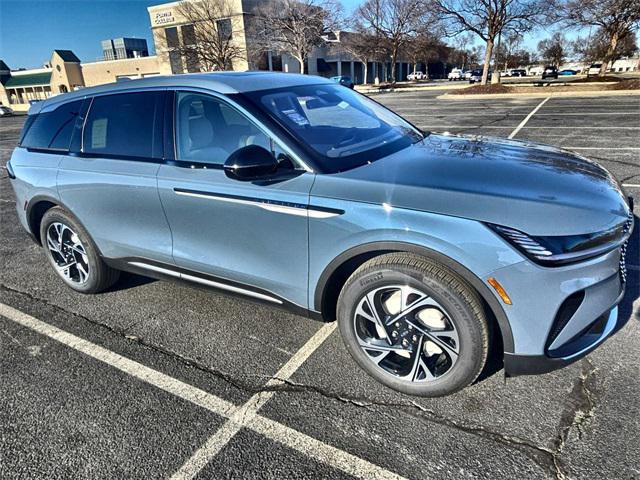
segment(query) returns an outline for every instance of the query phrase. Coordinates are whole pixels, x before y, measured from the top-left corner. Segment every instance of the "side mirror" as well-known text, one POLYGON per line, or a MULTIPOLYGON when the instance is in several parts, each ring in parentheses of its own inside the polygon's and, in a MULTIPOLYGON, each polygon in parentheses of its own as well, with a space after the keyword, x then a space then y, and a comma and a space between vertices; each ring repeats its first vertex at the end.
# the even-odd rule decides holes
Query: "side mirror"
POLYGON ((236 180, 247 181, 263 178, 273 174, 278 170, 278 163, 270 151, 260 146, 254 145, 249 145, 236 150, 226 161, 223 168, 228 177, 236 180))

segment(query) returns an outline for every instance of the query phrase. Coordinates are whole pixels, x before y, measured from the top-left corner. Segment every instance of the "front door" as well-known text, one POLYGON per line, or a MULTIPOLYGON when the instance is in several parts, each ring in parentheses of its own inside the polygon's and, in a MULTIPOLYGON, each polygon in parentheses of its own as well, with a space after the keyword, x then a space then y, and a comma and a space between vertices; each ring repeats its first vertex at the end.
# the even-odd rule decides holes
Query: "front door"
POLYGON ((222 98, 195 92, 175 92, 175 142, 176 162, 162 165, 158 173, 159 194, 173 234, 173 258, 178 267, 209 275, 210 284, 238 293, 277 303, 288 301, 307 308, 308 244, 308 228, 307 205, 314 174, 302 170, 269 182, 235 180, 227 177, 222 167, 229 155, 239 148, 249 145, 260 145, 279 155, 279 146, 261 128, 222 98))

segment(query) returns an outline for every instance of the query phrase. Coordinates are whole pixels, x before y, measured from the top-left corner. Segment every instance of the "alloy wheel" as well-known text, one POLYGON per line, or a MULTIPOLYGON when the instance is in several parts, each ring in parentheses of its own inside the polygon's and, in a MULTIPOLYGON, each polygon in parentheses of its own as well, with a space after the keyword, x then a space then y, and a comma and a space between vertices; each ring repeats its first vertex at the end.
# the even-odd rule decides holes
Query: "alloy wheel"
POLYGON ((359 346, 373 364, 387 374, 401 380, 412 382, 428 382, 442 377, 450 371, 456 363, 460 354, 460 341, 456 326, 444 308, 427 293, 406 285, 389 285, 372 290, 365 294, 358 303, 354 316, 354 327, 359 346))
POLYGON ((68 226, 59 222, 54 222, 47 228, 46 239, 49 252, 54 262, 54 265, 59 274, 69 282, 77 284, 84 284, 89 278, 90 273, 89 260, 85 248, 76 233, 68 226))

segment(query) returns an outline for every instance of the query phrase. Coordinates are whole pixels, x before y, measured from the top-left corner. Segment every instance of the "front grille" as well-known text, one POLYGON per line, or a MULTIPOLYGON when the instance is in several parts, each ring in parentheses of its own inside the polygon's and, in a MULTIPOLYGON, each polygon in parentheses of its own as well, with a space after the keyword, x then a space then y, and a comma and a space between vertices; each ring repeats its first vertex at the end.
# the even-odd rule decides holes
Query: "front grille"
MULTIPOLYGON (((619 271, 621 282, 625 285, 627 278, 626 257, 628 245, 630 237, 621 245, 620 252, 619 271)), ((624 234, 626 235, 631 229, 633 225, 633 213, 630 209, 629 217, 624 226, 624 234)))

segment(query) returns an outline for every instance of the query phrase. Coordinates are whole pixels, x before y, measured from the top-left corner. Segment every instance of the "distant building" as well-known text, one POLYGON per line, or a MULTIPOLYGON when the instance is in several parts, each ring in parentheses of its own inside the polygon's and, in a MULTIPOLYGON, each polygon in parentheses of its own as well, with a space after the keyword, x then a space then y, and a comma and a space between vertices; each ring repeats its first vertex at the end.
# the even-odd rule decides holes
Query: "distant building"
POLYGON ((138 38, 127 38, 123 37, 101 41, 104 61, 127 59, 128 58, 134 58, 147 57, 149 54, 146 40, 138 38))
MULTIPOLYGON (((297 73, 301 70, 298 61, 290 55, 284 52, 270 51, 263 54, 255 54, 259 49, 255 41, 250 34, 250 24, 254 16, 254 10, 258 5, 278 0, 225 0, 229 9, 227 18, 216 19, 218 31, 227 31, 233 45, 240 48, 244 53, 240 57, 233 60, 230 69, 237 71, 256 70, 265 70, 297 73)), ((155 50, 163 69, 175 74, 205 71, 197 58, 188 58, 182 53, 180 47, 194 42, 194 25, 184 16, 181 8, 182 0, 168 3, 154 5, 147 8, 149 14, 155 50)), ((364 83, 364 65, 340 46, 341 37, 347 37, 350 32, 329 32, 309 56, 305 68, 305 73, 327 77, 343 75, 351 76, 356 83, 364 83)), ((377 77, 384 82, 388 77, 391 70, 390 62, 369 62, 366 81, 371 82, 377 77)), ((411 66, 406 58, 399 58, 396 67, 397 80, 404 80, 411 70, 411 66)))
POLYGON ((170 72, 163 70, 156 56, 84 63, 70 50, 54 50, 50 60, 43 68, 11 70, 4 61, 0 60, 0 103, 11 106, 15 111, 26 111, 33 101, 44 100, 50 96, 75 90, 85 87, 114 82, 125 79, 138 78, 157 75, 170 72))

